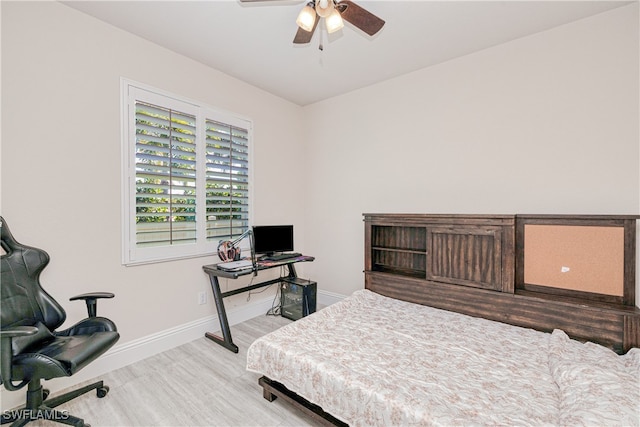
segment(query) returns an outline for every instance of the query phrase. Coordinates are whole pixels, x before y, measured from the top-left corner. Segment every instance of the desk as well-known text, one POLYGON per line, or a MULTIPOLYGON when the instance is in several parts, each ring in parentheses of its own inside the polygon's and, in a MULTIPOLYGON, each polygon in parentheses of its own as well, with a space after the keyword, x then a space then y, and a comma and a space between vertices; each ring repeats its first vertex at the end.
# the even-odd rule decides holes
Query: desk
MULTIPOLYGON (((241 276, 253 274, 254 270, 250 268, 238 271, 227 271, 218 269, 217 264, 203 265, 203 269, 209 276, 223 338, 209 332, 205 332, 205 337, 221 345, 234 353, 238 353, 238 348, 233 342, 224 305, 223 298, 264 287, 281 282, 281 278, 273 279, 225 292, 221 292, 218 279, 219 277, 231 279, 236 279, 241 276)), ((257 271, 269 269, 282 266, 286 266, 288 270, 287 278, 293 278, 298 277, 293 264, 300 262, 309 262, 314 260, 314 257, 306 256, 301 256, 293 258, 279 261, 259 261, 257 265, 257 271)))

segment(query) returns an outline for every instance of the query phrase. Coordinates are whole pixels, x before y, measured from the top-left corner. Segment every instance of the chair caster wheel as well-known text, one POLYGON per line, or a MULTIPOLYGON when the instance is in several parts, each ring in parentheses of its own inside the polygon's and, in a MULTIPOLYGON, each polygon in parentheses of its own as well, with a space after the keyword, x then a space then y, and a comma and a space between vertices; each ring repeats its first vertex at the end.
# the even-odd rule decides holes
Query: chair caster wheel
POLYGON ((43 400, 46 400, 50 393, 50 390, 48 389, 43 389, 42 392, 42 396, 43 400))
POLYGON ((107 386, 103 386, 101 387, 96 389, 97 395, 98 398, 102 398, 106 396, 107 395, 109 391, 109 387, 107 386))

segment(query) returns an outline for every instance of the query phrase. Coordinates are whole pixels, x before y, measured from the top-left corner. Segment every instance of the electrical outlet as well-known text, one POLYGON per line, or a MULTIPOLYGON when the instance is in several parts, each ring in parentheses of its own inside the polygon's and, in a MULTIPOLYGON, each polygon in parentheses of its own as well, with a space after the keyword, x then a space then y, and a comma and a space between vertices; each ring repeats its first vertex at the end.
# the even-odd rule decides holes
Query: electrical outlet
POLYGON ((198 293, 198 303, 199 305, 203 305, 207 303, 207 297, 205 292, 202 291, 198 293))

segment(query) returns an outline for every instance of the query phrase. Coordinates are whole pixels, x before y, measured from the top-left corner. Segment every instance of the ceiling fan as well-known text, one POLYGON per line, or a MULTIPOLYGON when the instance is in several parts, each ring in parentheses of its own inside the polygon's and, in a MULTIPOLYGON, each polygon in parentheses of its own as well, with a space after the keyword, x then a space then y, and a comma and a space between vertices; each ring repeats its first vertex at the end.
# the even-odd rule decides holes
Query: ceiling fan
MULTIPOLYGON (((340 29, 344 26, 343 19, 371 36, 375 35, 384 25, 385 21, 349 0, 313 0, 308 2, 301 11, 296 22, 299 27, 292 43, 299 44, 305 44, 310 42, 317 26, 321 18, 324 18, 328 33, 332 33, 340 29)), ((273 1, 275 0, 240 0, 242 2, 273 1)))

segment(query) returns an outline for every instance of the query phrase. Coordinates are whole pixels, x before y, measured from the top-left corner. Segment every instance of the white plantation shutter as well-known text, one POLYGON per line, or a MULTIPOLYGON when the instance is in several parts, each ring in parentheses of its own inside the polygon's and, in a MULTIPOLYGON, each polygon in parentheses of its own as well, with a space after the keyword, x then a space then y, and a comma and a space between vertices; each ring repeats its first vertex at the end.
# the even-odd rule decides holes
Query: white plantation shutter
POLYGON ((206 198, 207 226, 207 238, 216 241, 225 236, 239 236, 247 229, 249 222, 249 173, 248 130, 236 127, 208 119, 206 123, 206 178, 207 194, 206 198))
POLYGON ((136 245, 140 247, 168 245, 196 242, 196 120, 195 116, 137 101, 136 106, 136 156, 135 160, 136 176, 136 245))
POLYGON ((123 81, 123 111, 123 170, 125 174, 123 190, 124 208, 123 217, 123 264, 132 264, 196 256, 215 253, 219 241, 231 239, 243 233, 249 227, 250 203, 249 164, 250 124, 248 120, 220 113, 210 108, 128 82, 123 81))

